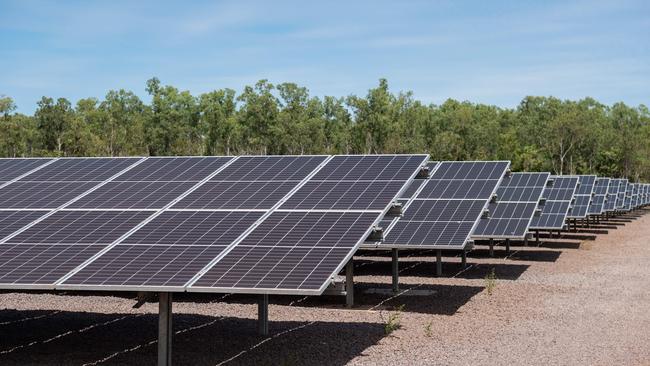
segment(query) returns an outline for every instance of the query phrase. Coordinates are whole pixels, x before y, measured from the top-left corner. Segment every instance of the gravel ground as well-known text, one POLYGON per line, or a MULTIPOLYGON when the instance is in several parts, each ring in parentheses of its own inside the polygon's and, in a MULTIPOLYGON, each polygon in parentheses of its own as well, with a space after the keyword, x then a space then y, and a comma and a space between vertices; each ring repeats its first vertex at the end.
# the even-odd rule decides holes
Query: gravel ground
MULTIPOLYGON (((256 305, 254 297, 180 294, 174 298, 174 338, 173 361, 178 365, 254 364, 311 365, 327 364, 382 365, 554 364, 559 365, 650 365, 650 215, 636 214, 636 218, 591 240, 580 241, 568 233, 561 238, 545 239, 541 247, 513 247, 513 253, 507 258, 502 248, 496 248, 496 258, 488 258, 486 247, 478 247, 468 258, 469 268, 462 270, 457 256, 444 258, 445 277, 436 279, 433 253, 401 253, 401 295, 390 295, 390 258, 374 251, 355 258, 356 307, 345 309, 342 297, 270 297, 270 338, 256 336, 256 305), (384 326, 391 315, 399 317, 394 323, 399 328, 387 335, 384 326), (493 270, 496 281, 485 280, 493 270), (486 286, 493 284, 493 289, 489 295, 486 286)), ((154 301, 134 310, 134 293, 118 297, 94 293, 6 293, 0 293, 0 365, 120 365, 129 364, 150 365, 156 362, 157 305, 154 301)))

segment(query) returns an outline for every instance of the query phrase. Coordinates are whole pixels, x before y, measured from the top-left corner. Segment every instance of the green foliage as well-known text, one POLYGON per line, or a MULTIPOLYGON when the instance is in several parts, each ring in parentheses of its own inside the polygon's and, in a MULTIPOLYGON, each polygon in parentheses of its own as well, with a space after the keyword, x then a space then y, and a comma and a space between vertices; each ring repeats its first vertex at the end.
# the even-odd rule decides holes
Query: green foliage
POLYGON ((401 319, 402 313, 406 305, 399 305, 393 311, 388 314, 388 318, 385 321, 384 327, 384 331, 386 335, 390 334, 401 327, 401 319))
POLYGON ((0 96, 0 155, 8 157, 98 155, 103 156, 156 155, 314 154, 367 153, 429 153, 434 160, 511 160, 514 171, 549 171, 555 174, 578 174, 593 173, 604 176, 627 177, 633 180, 650 180, 650 113, 646 106, 631 107, 621 103, 606 107, 591 98, 573 101, 549 97, 527 97, 514 109, 450 100, 438 105, 426 105, 414 99, 411 92, 392 93, 384 78, 363 97, 351 95, 344 98, 329 96, 321 98, 310 96, 308 89, 293 83, 272 84, 265 80, 244 88, 239 96, 233 89, 219 89, 196 96, 151 78, 145 88, 151 99, 148 105, 129 90, 110 90, 102 100, 92 98, 80 99, 74 107, 64 98, 42 97, 33 117, 14 113, 16 106, 10 97, 0 96))

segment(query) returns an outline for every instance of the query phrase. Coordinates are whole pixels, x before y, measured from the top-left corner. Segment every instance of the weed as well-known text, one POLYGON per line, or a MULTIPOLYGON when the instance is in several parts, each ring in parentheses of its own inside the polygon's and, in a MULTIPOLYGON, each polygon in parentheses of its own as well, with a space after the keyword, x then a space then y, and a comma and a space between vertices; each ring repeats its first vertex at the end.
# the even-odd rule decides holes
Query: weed
POLYGON ((388 318, 385 323, 384 330, 386 335, 390 334, 401 327, 401 323, 400 323, 402 312, 405 306, 406 305, 398 305, 393 312, 389 313, 388 318))
POLYGON ((433 320, 430 320, 425 327, 425 335, 430 338, 432 337, 432 326, 433 320))
POLYGON ((490 272, 485 278, 485 286, 488 295, 492 295, 493 292, 496 286, 496 282, 497 278, 493 267, 490 272))

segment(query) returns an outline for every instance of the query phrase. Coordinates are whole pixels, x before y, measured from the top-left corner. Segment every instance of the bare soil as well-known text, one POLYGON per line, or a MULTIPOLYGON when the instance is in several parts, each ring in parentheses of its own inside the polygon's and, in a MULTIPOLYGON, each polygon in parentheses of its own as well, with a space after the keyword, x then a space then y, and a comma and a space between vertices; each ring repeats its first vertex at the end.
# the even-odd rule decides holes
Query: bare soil
MULTIPOLYGON (((270 297, 270 337, 261 337, 256 334, 257 300, 254 296, 203 295, 177 294, 174 299, 174 327, 173 362, 178 365, 344 365, 468 365, 473 364, 510 365, 650 365, 650 215, 637 212, 607 228, 610 234, 596 234, 593 241, 583 233, 543 238, 540 246, 513 246, 511 255, 506 255, 502 247, 496 248, 494 258, 489 257, 487 247, 479 246, 468 256, 469 268, 461 269, 459 257, 444 257, 443 278, 435 278, 435 252, 400 252, 400 294, 391 295, 390 256, 375 252, 360 253, 355 259, 356 307, 345 309, 344 298, 335 296, 309 297, 270 297), (395 318, 390 325, 397 329, 387 335, 386 326, 391 314, 395 318), (495 280, 487 279, 493 271, 495 280)), ((157 307, 155 300, 134 310, 135 294, 67 293, 20 293, 0 292, 0 365, 152 365, 156 363, 157 307)))

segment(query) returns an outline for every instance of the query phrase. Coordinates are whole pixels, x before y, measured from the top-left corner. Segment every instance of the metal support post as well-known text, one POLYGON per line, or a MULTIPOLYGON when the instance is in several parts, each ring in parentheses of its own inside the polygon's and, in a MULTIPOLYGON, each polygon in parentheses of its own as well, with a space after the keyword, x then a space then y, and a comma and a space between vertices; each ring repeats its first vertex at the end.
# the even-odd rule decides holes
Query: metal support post
POLYGON ((437 277, 441 277, 442 275, 442 265, 441 250, 437 250, 436 253, 436 275, 437 277))
POLYGON ((510 239, 505 239, 506 255, 510 254, 510 239))
POLYGON ((264 336, 268 336, 269 332, 268 323, 268 316, 269 294, 262 294, 259 299, 258 306, 258 331, 259 335, 264 336))
POLYGON ((489 240, 489 256, 492 257, 494 256, 494 241, 491 237, 489 240))
POLYGON ((354 304, 354 290, 353 267, 353 259, 350 259, 346 265, 346 307, 352 308, 354 304))
POLYGON ((539 230, 535 230, 535 245, 536 243, 538 247, 539 245, 539 230))
POLYGON ((158 352, 158 366, 171 366, 172 339, 173 335, 172 316, 172 293, 159 293, 159 307, 158 352))
POLYGON ((392 289, 394 293, 400 292, 399 291, 399 278, 398 253, 398 249, 393 247, 392 252, 392 289))
POLYGON ((463 269, 467 267, 467 254, 466 250, 463 250, 461 254, 461 266, 463 269))
POLYGON ((524 238, 524 242, 523 244, 526 248, 528 245, 528 236, 525 236, 524 238))

